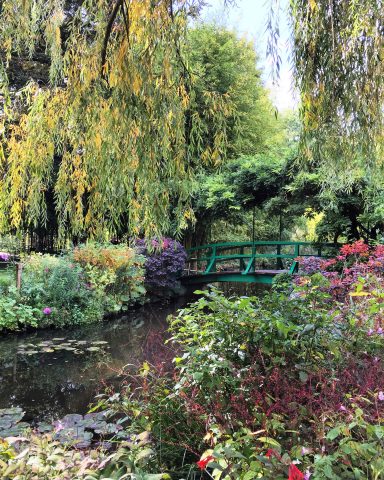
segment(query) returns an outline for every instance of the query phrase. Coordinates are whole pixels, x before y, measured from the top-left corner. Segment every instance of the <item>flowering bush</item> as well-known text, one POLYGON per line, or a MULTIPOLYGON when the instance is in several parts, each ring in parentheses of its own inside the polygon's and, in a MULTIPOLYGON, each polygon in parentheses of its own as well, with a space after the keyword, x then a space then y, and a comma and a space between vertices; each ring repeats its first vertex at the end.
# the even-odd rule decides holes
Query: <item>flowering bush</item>
POLYGON ((77 248, 68 256, 59 256, 35 254, 25 258, 24 264, 21 290, 18 291, 8 285, 4 285, 1 309, 0 329, 14 330, 28 327, 39 328, 50 326, 59 327, 100 321, 107 313, 124 309, 129 305, 142 299, 145 293, 143 270, 144 258, 137 254, 134 250, 124 246, 104 246, 93 244, 88 244, 77 248))
POLYGON ((90 288, 99 292, 103 295, 106 301, 106 310, 113 311, 125 310, 130 305, 142 301, 146 292, 144 285, 144 266, 145 258, 134 250, 125 245, 104 245, 89 242, 74 249, 72 256, 75 263, 81 265, 85 273, 86 281, 90 288))
POLYGON ((136 245, 139 252, 146 256, 145 268, 146 272, 145 277, 145 283, 153 289, 174 288, 178 286, 178 281, 186 264, 187 255, 183 246, 175 240, 165 238, 161 240, 153 240, 149 246, 146 240, 137 240, 136 245))
POLYGON ((37 254, 29 257, 25 262, 23 272, 21 294, 22 300, 25 304, 37 309, 41 312, 39 326, 44 327, 52 325, 59 326, 94 322, 102 319, 104 313, 102 296, 88 287, 83 269, 66 257, 58 257, 50 255, 41 255, 37 254))

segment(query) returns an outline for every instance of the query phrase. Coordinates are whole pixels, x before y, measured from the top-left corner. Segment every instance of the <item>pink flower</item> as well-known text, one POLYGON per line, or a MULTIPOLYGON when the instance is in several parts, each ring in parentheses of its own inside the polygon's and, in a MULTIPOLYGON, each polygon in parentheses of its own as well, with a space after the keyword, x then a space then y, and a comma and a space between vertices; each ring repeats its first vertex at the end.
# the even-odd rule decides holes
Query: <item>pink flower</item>
POLYGON ((373 329, 369 329, 367 333, 368 336, 372 336, 374 332, 374 330, 373 329))
POLYGON ((308 454, 311 453, 312 450, 311 449, 306 447, 302 447, 301 451, 301 455, 303 456, 308 454))
POLYGON ((378 394, 378 400, 380 401, 384 401, 384 393, 383 391, 379 391, 378 394))
POLYGON ((347 410, 345 406, 341 405, 340 404, 339 411, 344 412, 348 411, 347 410))
POLYGON ((50 315, 52 313, 52 309, 50 307, 46 307, 43 309, 43 313, 46 315, 50 315))

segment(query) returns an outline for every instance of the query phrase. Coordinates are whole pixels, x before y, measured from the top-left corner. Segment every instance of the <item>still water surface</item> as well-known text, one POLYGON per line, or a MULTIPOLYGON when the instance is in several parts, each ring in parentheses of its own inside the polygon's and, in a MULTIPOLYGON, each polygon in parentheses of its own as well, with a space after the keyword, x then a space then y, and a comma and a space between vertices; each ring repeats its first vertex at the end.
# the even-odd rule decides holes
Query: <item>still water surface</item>
POLYGON ((25 421, 53 420, 70 413, 85 413, 89 404, 97 393, 104 390, 106 385, 121 383, 123 376, 119 375, 127 364, 140 365, 148 354, 148 343, 154 339, 162 344, 161 338, 165 338, 167 325, 166 317, 181 308, 193 297, 183 297, 169 305, 150 304, 134 310, 125 317, 96 324, 64 330, 47 330, 26 334, 4 336, 0 341, 0 408, 19 406, 26 412, 25 421), (85 350, 80 354, 75 354, 73 350, 56 350, 49 352, 42 352, 31 354, 19 354, 20 349, 37 350, 32 347, 19 347, 23 345, 36 345, 50 341, 58 337, 61 342, 79 341, 91 345, 100 342, 107 342, 100 350, 95 352, 85 350))
MULTIPOLYGON (((44 330, 26 334, 0 336, 0 408, 21 407, 26 413, 24 421, 55 420, 69 413, 85 413, 97 393, 103 392, 108 385, 118 386, 125 379, 126 365, 140 366, 145 359, 150 361, 163 355, 171 358, 172 352, 164 351, 164 340, 167 334, 167 317, 197 298, 192 292, 167 305, 149 304, 131 311, 124 318, 65 330, 44 330), (51 344, 53 340, 55 345, 64 343, 66 347, 52 351, 51 344), (93 345, 97 346, 99 341, 103 346, 92 351, 86 349, 93 345), (31 354, 22 354, 19 350, 28 352, 35 351, 31 354)), ((227 296, 236 295, 259 295, 266 291, 264 287, 247 284, 223 284, 217 285, 227 296)))

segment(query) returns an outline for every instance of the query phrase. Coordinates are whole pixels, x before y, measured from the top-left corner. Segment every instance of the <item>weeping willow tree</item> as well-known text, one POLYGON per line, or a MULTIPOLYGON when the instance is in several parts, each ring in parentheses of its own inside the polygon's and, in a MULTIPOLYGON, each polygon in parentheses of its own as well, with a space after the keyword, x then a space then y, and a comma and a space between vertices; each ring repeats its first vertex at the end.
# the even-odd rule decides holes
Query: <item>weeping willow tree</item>
POLYGON ((81 235, 100 237, 126 229, 132 234, 159 234, 168 228, 170 204, 179 229, 194 215, 189 206, 190 183, 196 166, 202 162, 219 161, 225 155, 226 141, 225 119, 232 111, 227 97, 207 88, 199 101, 205 104, 205 112, 214 128, 209 142, 201 142, 205 125, 193 107, 194 99, 191 93, 194 79, 184 56, 186 32, 189 17, 196 15, 201 7, 201 0, 90 0, 65 2, 61 0, 3 0, 0 7, 1 83, 3 93, 1 170, 0 187, 0 228, 18 230, 45 224, 48 218, 48 198, 52 198, 60 239, 81 235), (14 59, 24 55, 30 58, 42 48, 49 59, 49 84, 30 83, 16 95, 9 87, 7 73, 14 59))
POLYGON ((354 182, 353 171, 358 175, 370 173, 378 181, 382 175, 384 128, 384 4, 382 0, 290 0, 293 41, 293 60, 295 80, 301 95, 301 116, 303 128, 302 151, 310 161, 322 165, 324 178, 331 187, 336 188, 340 185, 347 187, 354 182))

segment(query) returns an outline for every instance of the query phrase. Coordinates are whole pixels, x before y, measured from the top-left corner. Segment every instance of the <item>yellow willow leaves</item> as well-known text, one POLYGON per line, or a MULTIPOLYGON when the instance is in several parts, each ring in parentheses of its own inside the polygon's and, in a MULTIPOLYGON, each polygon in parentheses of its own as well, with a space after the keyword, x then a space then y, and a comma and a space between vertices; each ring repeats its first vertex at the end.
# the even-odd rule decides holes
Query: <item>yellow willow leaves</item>
POLYGON ((95 136, 95 144, 97 149, 100 150, 101 150, 102 140, 101 135, 98 131, 95 136))
POLYGON ((132 81, 132 89, 135 94, 138 95, 140 91, 142 86, 142 82, 140 76, 136 74, 133 78, 132 81))
MULTIPOLYGON (((46 215, 46 192, 53 192, 59 232, 63 237, 78 234, 103 237, 121 231, 152 234, 169 229, 171 225, 185 226, 185 220, 193 218, 188 201, 191 190, 192 172, 191 164, 218 162, 225 154, 225 118, 230 115, 229 99, 214 92, 205 94, 206 113, 202 119, 192 100, 193 79, 185 72, 185 62, 181 57, 189 8, 194 2, 177 2, 178 13, 171 17, 168 0, 124 2, 125 15, 119 10, 108 38, 104 64, 101 55, 105 42, 106 29, 111 13, 111 3, 103 0, 89 0, 75 12, 71 23, 66 25, 66 39, 63 55, 59 57, 59 33, 57 29, 61 22, 62 1, 57 0, 33 0, 39 13, 46 7, 52 17, 39 16, 33 21, 29 7, 20 16, 20 23, 39 25, 34 37, 47 44, 47 53, 56 58, 56 78, 60 69, 64 83, 61 88, 34 86, 25 97, 27 112, 10 131, 1 168, 5 173, 0 181, 0 219, 7 218, 11 227, 19 229, 26 225, 44 223, 46 215), (203 142, 205 116, 215 126, 208 145, 203 142), (186 125, 186 118, 192 118, 190 132, 186 125), (47 38, 38 37, 44 31, 47 38), (80 8, 86 8, 87 16, 80 8)), ((0 16, 1 39, 8 40, 13 47, 22 41, 15 24, 13 35, 7 37, 5 24, 0 16)), ((10 13, 20 0, 5 0, 4 10, 10 13)))

